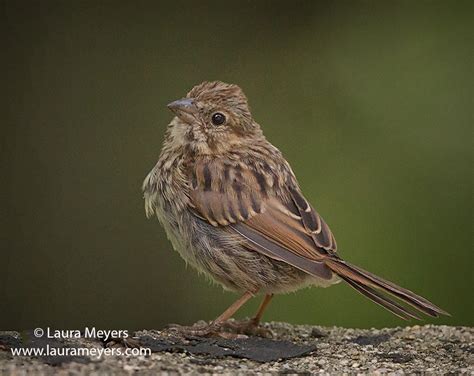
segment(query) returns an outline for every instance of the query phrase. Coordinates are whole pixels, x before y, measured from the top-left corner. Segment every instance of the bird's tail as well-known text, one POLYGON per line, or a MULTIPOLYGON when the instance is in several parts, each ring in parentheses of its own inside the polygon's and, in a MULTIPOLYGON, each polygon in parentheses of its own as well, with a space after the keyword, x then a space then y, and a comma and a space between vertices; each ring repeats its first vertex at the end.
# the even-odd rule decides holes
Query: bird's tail
POLYGON ((384 308, 401 318, 407 320, 411 318, 421 319, 418 311, 433 317, 437 317, 441 314, 445 315, 449 314, 426 299, 389 281, 383 279, 356 266, 350 264, 340 259, 331 259, 325 259, 326 265, 342 279, 350 285, 356 290, 384 308), (413 310, 406 306, 401 305, 399 301, 406 303, 417 310, 413 310))

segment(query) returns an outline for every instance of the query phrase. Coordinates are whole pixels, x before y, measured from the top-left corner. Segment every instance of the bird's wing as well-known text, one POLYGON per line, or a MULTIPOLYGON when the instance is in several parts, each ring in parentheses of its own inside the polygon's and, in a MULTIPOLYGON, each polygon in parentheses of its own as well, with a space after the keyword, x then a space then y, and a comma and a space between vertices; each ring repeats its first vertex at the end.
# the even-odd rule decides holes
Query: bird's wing
POLYGON ((245 165, 210 162, 196 163, 190 175, 190 201, 194 213, 202 219, 237 236, 247 249, 258 252, 276 260, 282 261, 317 277, 329 280, 336 274, 359 292, 396 315, 404 319, 420 318, 415 311, 399 304, 399 300, 428 315, 435 317, 446 312, 422 297, 412 292, 342 260, 336 253, 336 243, 328 226, 302 195, 290 170, 288 169, 275 173, 266 169, 254 169, 245 165))
POLYGON ((277 187, 276 178, 269 172, 264 172, 239 164, 226 164, 215 162, 196 162, 189 173, 190 199, 194 213, 214 226, 220 226, 240 236, 248 249, 264 254, 269 257, 285 262, 309 273, 325 279, 332 279, 332 272, 322 261, 329 256, 336 257, 336 242, 328 226, 314 209, 308 203, 294 184, 277 187), (276 188, 284 190, 284 194, 276 194, 276 188))

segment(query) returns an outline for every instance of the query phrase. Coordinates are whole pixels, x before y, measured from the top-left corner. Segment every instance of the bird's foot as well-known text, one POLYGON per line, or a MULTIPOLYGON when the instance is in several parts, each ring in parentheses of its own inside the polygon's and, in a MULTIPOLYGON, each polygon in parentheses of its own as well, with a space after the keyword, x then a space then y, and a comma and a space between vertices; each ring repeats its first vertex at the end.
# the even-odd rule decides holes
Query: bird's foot
POLYGON ((221 331, 222 325, 214 322, 208 323, 202 321, 190 326, 183 326, 176 324, 170 324, 165 331, 170 334, 176 335, 187 338, 194 337, 212 337, 231 338, 230 333, 225 332, 221 331))
POLYGON ((253 336, 257 336, 267 338, 273 338, 273 333, 268 329, 260 326, 259 321, 254 318, 246 320, 239 321, 233 320, 229 320, 221 324, 221 329, 228 331, 228 333, 239 335, 253 336))
POLYGON ((170 324, 165 331, 171 334, 178 335, 186 338, 193 337, 218 337, 228 339, 246 338, 249 336, 257 336, 271 338, 273 335, 271 331, 260 326, 255 319, 240 321, 230 320, 220 323, 213 322, 209 323, 203 322, 199 322, 191 326, 183 326, 175 324, 170 324))

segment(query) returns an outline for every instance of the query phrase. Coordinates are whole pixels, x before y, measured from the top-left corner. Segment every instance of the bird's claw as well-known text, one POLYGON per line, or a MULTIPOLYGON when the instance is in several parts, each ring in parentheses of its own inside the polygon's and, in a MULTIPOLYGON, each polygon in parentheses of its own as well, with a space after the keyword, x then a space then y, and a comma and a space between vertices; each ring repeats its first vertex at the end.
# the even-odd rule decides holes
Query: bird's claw
POLYGON ((195 324, 191 326, 183 326, 176 324, 169 324, 165 331, 171 334, 178 335, 184 337, 210 337, 214 336, 219 333, 220 326, 215 324, 211 322, 210 324, 205 323, 203 324, 195 324))
POLYGON ((273 333, 269 330, 260 326, 256 320, 250 319, 251 320, 239 321, 231 320, 220 323, 211 322, 210 324, 195 324, 192 326, 182 326, 175 324, 168 325, 166 331, 171 334, 179 335, 185 337, 218 337, 228 339, 248 338, 248 336, 256 336, 269 338, 273 338, 273 333))
POLYGON ((228 330, 234 334, 238 334, 248 336, 257 336, 267 338, 272 338, 273 334, 270 330, 259 325, 258 321, 254 319, 247 320, 239 321, 231 320, 227 321, 222 324, 222 328, 228 330))

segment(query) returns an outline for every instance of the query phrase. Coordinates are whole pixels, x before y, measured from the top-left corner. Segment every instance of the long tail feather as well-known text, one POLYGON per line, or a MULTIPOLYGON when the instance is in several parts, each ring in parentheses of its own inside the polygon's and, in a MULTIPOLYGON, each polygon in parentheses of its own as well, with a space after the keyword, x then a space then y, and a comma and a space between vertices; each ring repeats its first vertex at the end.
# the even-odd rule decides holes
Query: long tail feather
POLYGON ((380 305, 395 315, 405 320, 412 318, 420 320, 421 318, 420 316, 395 302, 392 300, 384 296, 379 292, 367 286, 364 286, 345 277, 340 277, 343 279, 356 290, 376 303, 380 305))
POLYGON ((410 305, 420 311, 432 317, 438 317, 440 314, 449 315, 449 314, 426 299, 389 281, 383 279, 356 266, 347 263, 340 259, 325 259, 326 265, 359 292, 396 315, 404 319, 413 318, 421 319, 415 313, 402 306, 392 299, 380 292, 380 290, 393 296, 410 305))

